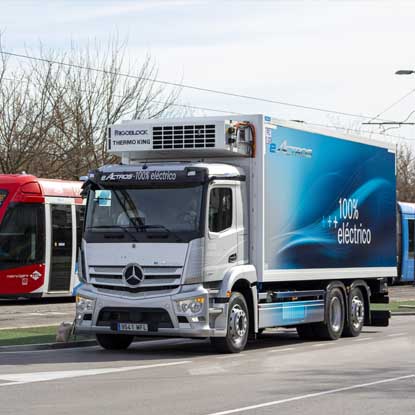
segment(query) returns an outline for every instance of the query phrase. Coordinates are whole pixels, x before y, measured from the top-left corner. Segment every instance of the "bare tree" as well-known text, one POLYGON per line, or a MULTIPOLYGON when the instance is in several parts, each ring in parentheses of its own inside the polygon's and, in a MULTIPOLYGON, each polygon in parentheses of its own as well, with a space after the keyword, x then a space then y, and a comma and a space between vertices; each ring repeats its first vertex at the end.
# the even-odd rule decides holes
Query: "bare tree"
POLYGON ((107 126, 122 119, 153 118, 178 114, 176 104, 180 92, 178 88, 168 88, 155 82, 157 75, 157 68, 150 56, 146 56, 143 63, 127 62, 125 45, 115 40, 104 46, 97 44, 80 49, 73 45, 69 52, 62 54, 39 47, 41 60, 33 60, 9 72, 7 59, 2 55, 0 74, 0 168, 3 173, 17 172, 24 169, 34 174, 52 177, 75 178, 102 164, 115 161, 107 152, 106 143, 107 126))
POLYGON ((397 156, 397 198, 399 201, 410 202, 415 202, 415 156, 413 150, 409 145, 405 145, 401 144, 397 149, 396 158, 397 156))

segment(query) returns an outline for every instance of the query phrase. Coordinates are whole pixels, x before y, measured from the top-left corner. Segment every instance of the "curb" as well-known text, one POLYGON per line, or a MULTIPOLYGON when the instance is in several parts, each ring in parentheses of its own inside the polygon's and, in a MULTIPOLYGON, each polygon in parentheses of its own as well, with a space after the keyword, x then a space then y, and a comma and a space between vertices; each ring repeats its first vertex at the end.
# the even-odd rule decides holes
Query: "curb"
POLYGON ((400 311, 396 312, 391 312, 392 316, 413 316, 415 315, 415 311, 406 312, 400 311))
POLYGON ((71 348, 78 348, 85 347, 96 346, 97 344, 96 340, 83 340, 81 341, 73 341, 65 343, 49 343, 26 345, 20 345, 0 346, 0 355, 2 352, 19 351, 25 351, 48 350, 57 350, 71 348))
MULTIPOLYGON (((50 350, 59 350, 73 348, 78 348, 96 346, 98 345, 97 340, 86 340, 72 341, 64 343, 45 343, 41 344, 21 345, 0 346, 0 354, 3 352, 33 351, 50 350)), ((163 337, 151 337, 149 336, 145 338, 142 338, 138 341, 133 342, 145 342, 165 340, 163 337)))

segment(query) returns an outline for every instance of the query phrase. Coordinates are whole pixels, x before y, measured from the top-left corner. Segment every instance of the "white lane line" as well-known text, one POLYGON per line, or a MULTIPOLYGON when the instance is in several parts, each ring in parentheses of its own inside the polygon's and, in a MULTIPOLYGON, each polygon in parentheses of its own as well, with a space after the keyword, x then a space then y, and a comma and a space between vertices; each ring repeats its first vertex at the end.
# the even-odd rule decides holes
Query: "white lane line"
POLYGON ((274 406, 290 402, 313 398, 326 395, 333 394, 345 391, 368 387, 381 384, 399 381, 401 380, 415 378, 415 374, 381 380, 367 383, 354 385, 320 392, 297 396, 289 398, 273 401, 263 403, 254 405, 227 410, 208 414, 206 415, 227 415, 235 413, 239 413, 266 407, 274 406))
POLYGON ((362 338, 354 340, 352 341, 356 342, 359 342, 371 340, 374 338, 370 337, 364 337, 366 338, 362 338))
POLYGON ((317 344, 313 344, 312 347, 322 347, 330 343, 319 343, 317 344))
POLYGON ((221 373, 226 373, 229 371, 222 367, 218 364, 213 364, 215 365, 211 365, 202 367, 195 367, 188 369, 188 373, 193 376, 214 375, 221 373))
POLYGON ((285 348, 272 350, 269 351, 270 353, 281 352, 294 350, 297 348, 293 347, 287 347, 289 348, 285 348))
POLYGON ((403 333, 399 333, 391 334, 387 335, 387 337, 393 337, 404 336, 408 334, 408 332, 401 332, 403 333))
POLYGON ((233 354, 221 356, 218 356, 215 358, 219 359, 223 359, 234 358, 243 356, 247 356, 243 353, 239 353, 237 354, 233 354))
POLYGON ((81 370, 61 371, 22 373, 0 374, 0 381, 9 381, 9 383, 0 384, 0 386, 6 386, 30 383, 47 381, 79 377, 100 375, 114 373, 126 372, 138 370, 182 365, 191 363, 193 361, 180 361, 176 362, 162 363, 156 364, 125 367, 114 368, 90 369, 81 370))

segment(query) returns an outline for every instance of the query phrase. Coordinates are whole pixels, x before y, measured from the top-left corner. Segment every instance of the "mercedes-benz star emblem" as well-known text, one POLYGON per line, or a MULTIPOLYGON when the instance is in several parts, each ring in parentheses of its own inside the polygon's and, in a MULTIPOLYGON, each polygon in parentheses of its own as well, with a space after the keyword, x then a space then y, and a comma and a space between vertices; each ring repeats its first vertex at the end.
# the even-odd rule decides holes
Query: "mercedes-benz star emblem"
POLYGON ((134 264, 129 264, 124 268, 123 273, 123 278, 126 284, 127 284, 132 287, 135 287, 139 285, 144 279, 144 274, 142 269, 138 264, 132 263, 134 264))

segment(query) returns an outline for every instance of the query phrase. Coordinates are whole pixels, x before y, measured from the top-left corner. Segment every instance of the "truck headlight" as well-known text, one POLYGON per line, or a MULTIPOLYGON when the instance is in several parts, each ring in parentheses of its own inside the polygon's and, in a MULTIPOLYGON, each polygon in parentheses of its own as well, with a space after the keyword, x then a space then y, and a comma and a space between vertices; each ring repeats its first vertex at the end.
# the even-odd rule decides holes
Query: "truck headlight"
POLYGON ((176 305, 177 311, 180 314, 192 315, 199 314, 203 311, 204 307, 205 299, 205 297, 201 296, 198 297, 190 298, 189 299, 181 300, 176 301, 176 305))
POLYGON ((84 297, 80 296, 82 295, 77 295, 76 300, 76 311, 77 315, 80 314, 89 313, 93 313, 95 305, 95 300, 84 297))

